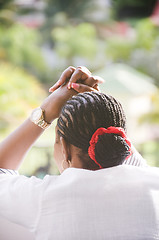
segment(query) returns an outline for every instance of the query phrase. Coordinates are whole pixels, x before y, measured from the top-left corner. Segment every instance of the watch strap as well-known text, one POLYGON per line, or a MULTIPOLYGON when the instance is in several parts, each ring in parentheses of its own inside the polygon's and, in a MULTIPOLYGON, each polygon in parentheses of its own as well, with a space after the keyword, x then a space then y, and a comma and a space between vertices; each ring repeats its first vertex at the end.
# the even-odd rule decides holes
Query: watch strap
POLYGON ((51 124, 46 122, 44 119, 42 119, 38 121, 37 125, 43 129, 48 129, 46 128, 50 127, 51 124))
POLYGON ((46 129, 51 126, 51 123, 46 122, 45 119, 45 111, 39 107, 35 109, 34 109, 30 117, 30 120, 36 125, 43 129, 46 129), (37 120, 35 120, 32 116, 32 115, 36 110, 40 109, 41 109, 41 115, 39 119, 37 120))

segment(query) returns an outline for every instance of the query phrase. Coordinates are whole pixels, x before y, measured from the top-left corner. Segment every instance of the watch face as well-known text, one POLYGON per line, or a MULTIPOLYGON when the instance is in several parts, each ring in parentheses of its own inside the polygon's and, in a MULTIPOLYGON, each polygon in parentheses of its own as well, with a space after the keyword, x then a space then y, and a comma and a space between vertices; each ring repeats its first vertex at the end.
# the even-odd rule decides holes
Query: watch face
POLYGON ((32 113, 31 118, 33 122, 37 122, 39 119, 40 121, 40 119, 42 115, 42 109, 40 108, 35 109, 32 113))

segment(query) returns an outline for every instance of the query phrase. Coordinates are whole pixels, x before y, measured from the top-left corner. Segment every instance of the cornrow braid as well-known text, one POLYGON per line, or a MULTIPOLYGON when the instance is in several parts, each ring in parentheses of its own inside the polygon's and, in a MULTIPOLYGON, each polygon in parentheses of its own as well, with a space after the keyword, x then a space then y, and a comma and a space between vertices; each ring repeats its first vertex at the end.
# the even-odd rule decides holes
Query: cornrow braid
MULTIPOLYGON (((90 158, 88 154, 89 143, 92 136, 97 129, 101 127, 107 128, 111 126, 120 127, 126 130, 126 119, 125 114, 121 105, 116 99, 109 95, 103 93, 97 92, 87 92, 83 93, 80 93, 68 100, 62 109, 62 110, 57 123, 58 127, 58 134, 71 144, 79 148, 80 150, 80 158, 83 164, 83 168, 90 169, 98 169, 98 166, 90 158)), ((124 161, 126 156, 129 155, 127 143, 121 137, 114 134, 107 134, 103 136, 100 136, 95 149, 95 153, 97 161, 104 167, 108 167, 113 166, 120 164, 124 161)))

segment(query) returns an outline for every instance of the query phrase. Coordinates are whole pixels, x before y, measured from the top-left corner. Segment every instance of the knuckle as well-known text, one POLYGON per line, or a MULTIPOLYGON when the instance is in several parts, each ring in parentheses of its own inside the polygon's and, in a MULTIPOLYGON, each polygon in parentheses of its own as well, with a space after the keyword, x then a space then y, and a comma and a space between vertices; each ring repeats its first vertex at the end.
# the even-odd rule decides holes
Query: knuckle
POLYGON ((81 86, 78 86, 78 91, 81 92, 82 90, 81 86))
POLYGON ((82 66, 78 66, 80 67, 77 67, 77 70, 83 73, 87 72, 86 71, 86 67, 82 66))
POLYGON ((84 73, 89 74, 90 74, 92 73, 88 70, 89 69, 84 66, 78 66, 77 69, 81 69, 84 73))
POLYGON ((94 81, 98 78, 96 76, 92 76, 92 78, 94 81))
POLYGON ((84 66, 78 66, 77 69, 79 69, 86 68, 84 66))
POLYGON ((97 83, 99 81, 97 77, 95 76, 93 76, 92 79, 94 82, 95 83, 97 83))
POLYGON ((82 69, 77 68, 76 71, 79 75, 80 74, 83 73, 82 69))
POLYGON ((72 66, 69 66, 67 69, 72 72, 76 69, 72 66))
POLYGON ((90 78, 89 76, 89 81, 94 82, 94 78, 91 76, 90 78))

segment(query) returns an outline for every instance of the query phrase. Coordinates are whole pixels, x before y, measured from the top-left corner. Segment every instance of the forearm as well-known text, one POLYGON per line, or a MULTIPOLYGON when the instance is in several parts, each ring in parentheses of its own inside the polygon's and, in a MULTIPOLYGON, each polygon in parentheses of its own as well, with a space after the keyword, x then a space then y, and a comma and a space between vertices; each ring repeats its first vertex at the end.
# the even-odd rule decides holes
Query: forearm
MULTIPOLYGON (((91 73, 85 68, 80 67, 76 69, 72 67, 70 67, 64 71, 60 79, 54 88, 53 93, 46 98, 41 105, 41 107, 44 111, 44 117, 46 122, 50 123, 59 116, 61 109, 67 100, 76 94, 80 92, 91 91, 97 90, 96 87, 101 80, 92 77, 91 73), (68 79, 70 79, 69 82, 74 83, 77 81, 82 80, 84 84, 76 84, 72 89, 68 90, 68 79)), ((0 145, 0 168, 17 169, 26 153, 37 139, 41 135, 44 130, 39 127, 33 123, 28 119, 21 125, 3 141, 0 145)))
POLYGON ((17 169, 26 153, 39 136, 41 135, 44 130, 37 126, 28 119, 21 125, 4 140, 0 145, 0 168, 17 169))
MULTIPOLYGON (((29 119, 28 119, 21 125, 5 139, 4 140, 0 145, 0 168, 11 169, 17 169, 22 161, 24 156, 33 144, 37 139, 43 132, 44 130, 35 124, 29 119)), ((75 92, 74 90, 68 90, 66 86, 60 88, 53 93, 48 97, 47 97, 41 105, 41 108, 44 110, 45 120, 50 123, 59 116, 60 111, 63 105, 75 92)))

